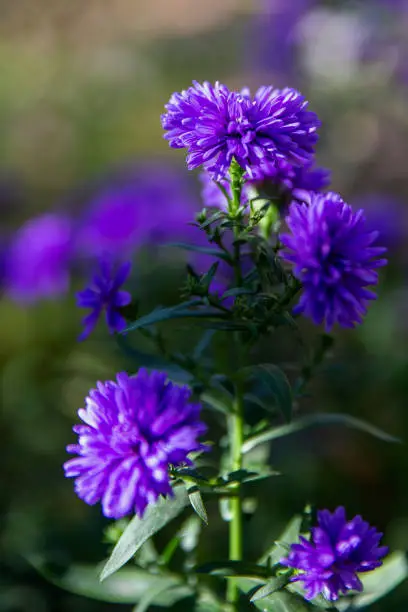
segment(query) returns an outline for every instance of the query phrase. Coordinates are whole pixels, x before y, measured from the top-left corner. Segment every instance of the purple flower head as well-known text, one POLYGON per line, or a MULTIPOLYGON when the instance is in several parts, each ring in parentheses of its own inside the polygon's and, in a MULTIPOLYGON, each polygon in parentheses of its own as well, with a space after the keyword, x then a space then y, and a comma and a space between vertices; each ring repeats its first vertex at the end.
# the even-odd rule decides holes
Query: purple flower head
POLYGON ((280 90, 269 87, 260 87, 252 98, 249 91, 231 92, 225 85, 193 82, 193 86, 183 92, 173 94, 166 106, 167 111, 162 117, 162 125, 167 133, 165 137, 173 148, 187 148, 187 164, 189 169, 204 166, 215 180, 221 180, 227 173, 233 158, 245 169, 249 178, 253 176, 254 170, 265 168, 270 164, 277 164, 281 159, 300 166, 311 162, 314 154, 314 146, 317 141, 317 129, 320 123, 315 113, 307 111, 307 102, 297 91, 288 88, 280 90))
POLYGON ((53 298, 67 292, 69 285, 69 266, 72 253, 72 228, 70 219, 65 215, 54 213, 49 213, 30 220, 23 225, 16 233, 10 244, 5 260, 5 273, 6 291, 12 299, 19 302, 29 304, 43 298, 53 298))
POLYGON ((157 162, 150 162, 122 172, 96 191, 81 222, 77 244, 77 249, 86 255, 99 257, 107 253, 116 258, 129 257, 144 246, 171 240, 182 239, 187 224, 192 221, 198 209, 195 199, 191 194, 183 175, 170 166, 157 162))
POLYGON ((362 591, 363 586, 357 574, 361 572, 368 572, 382 565, 382 559, 388 552, 388 547, 378 545, 383 535, 358 516, 347 522, 344 507, 339 507, 332 513, 325 509, 318 512, 318 526, 312 529, 310 541, 301 536, 300 543, 292 544, 288 558, 280 560, 282 564, 298 570, 300 573, 292 577, 291 581, 302 581, 306 592, 306 598, 310 600, 322 593, 326 599, 333 601, 337 600, 340 594, 345 594, 351 590, 362 591))
POLYGON ((378 233, 367 229, 363 211, 353 212, 337 193, 329 192, 325 194, 310 194, 310 203, 292 203, 286 221, 291 233, 282 235, 281 240, 288 250, 282 257, 293 264, 293 275, 302 282, 303 290, 299 303, 295 309, 296 314, 303 312, 313 320, 316 325, 325 321, 326 330, 330 330, 336 322, 345 327, 353 327, 357 323, 361 323, 367 308, 368 301, 376 298, 376 294, 365 287, 377 284, 378 280, 376 268, 385 265, 386 261, 377 257, 385 252, 385 248, 372 245, 377 241, 378 233))
POLYGON ((77 307, 91 309, 91 313, 86 316, 83 320, 84 329, 82 333, 79 337, 79 340, 84 340, 93 330, 103 311, 105 311, 106 317, 106 322, 110 333, 122 331, 126 326, 126 321, 120 313, 120 309, 131 302, 131 295, 126 291, 120 290, 130 273, 131 267, 131 262, 125 262, 115 271, 113 263, 107 258, 102 258, 99 263, 99 270, 95 273, 89 286, 82 291, 77 293, 77 307))
POLYGON ((125 373, 117 374, 117 381, 97 382, 97 389, 92 389, 86 399, 86 408, 78 410, 78 415, 85 424, 75 425, 73 429, 78 436, 78 443, 69 445, 66 449, 77 456, 64 463, 65 476, 76 478, 75 489, 79 497, 92 506, 101 500, 103 513, 106 517, 117 519, 133 513, 142 516, 148 504, 154 503, 160 495, 172 495, 168 471, 168 465, 190 464, 189 452, 207 450, 197 439, 207 431, 206 425, 200 421, 201 404, 190 403, 191 391, 188 386, 177 386, 168 380, 165 373, 154 371, 150 373, 141 368, 135 376, 130 377, 125 373))

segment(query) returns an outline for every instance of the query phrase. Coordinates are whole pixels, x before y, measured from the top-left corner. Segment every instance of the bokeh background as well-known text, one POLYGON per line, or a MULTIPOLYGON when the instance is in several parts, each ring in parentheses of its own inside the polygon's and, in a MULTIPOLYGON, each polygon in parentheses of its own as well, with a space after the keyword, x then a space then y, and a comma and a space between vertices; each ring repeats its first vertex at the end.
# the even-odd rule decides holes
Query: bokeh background
MULTIPOLYGON (((117 215, 130 215, 135 228, 127 245, 136 263, 130 285, 144 312, 157 303, 175 303, 185 269, 181 254, 156 245, 168 238, 182 239, 186 223, 201 206, 198 176, 185 170, 183 154, 169 149, 161 133, 160 114, 171 93, 187 87, 193 79, 219 80, 235 88, 268 84, 299 87, 323 121, 317 159, 333 172, 332 187, 354 206, 364 206, 371 224, 379 229, 389 249, 389 267, 383 272, 379 295, 363 326, 354 331, 335 331, 336 346, 297 410, 305 414, 314 411, 343 411, 368 420, 405 440, 395 447, 348 430, 327 428, 285 439, 272 447, 271 463, 284 474, 262 490, 256 519, 248 522, 248 558, 256 559, 293 513, 302 509, 306 501, 329 509, 341 503, 384 530, 390 548, 408 549, 408 347, 408 247, 408 0, 205 0, 90 0, 86 2, 55 0, 3 0, 0 27, 0 204, 1 208, 0 257, 3 294, 0 303, 1 437, 0 610, 6 612, 90 612, 129 609, 118 591, 109 604, 58 589, 33 568, 32 558, 46 559, 61 568, 80 563, 98 564, 110 551, 101 534, 108 524, 97 507, 91 509, 76 498, 61 469, 77 408, 94 382, 133 366, 101 325, 85 343, 77 343, 82 313, 75 306, 74 292, 85 284, 93 253, 84 226, 106 204, 117 215), (32 236, 21 231, 32 227, 33 219, 50 214, 68 224, 61 243, 54 244, 53 223, 32 236), (64 275, 58 289, 41 282, 44 273, 64 275), (67 263, 69 247, 75 242, 82 254, 77 261, 67 263), (50 260, 59 268, 49 271, 50 260)), ((226 556, 225 527, 214 518, 214 522, 202 553, 203 559, 226 556)), ((404 584, 372 610, 407 611, 408 586, 404 584)), ((284 338, 262 347, 266 360, 288 360, 284 338)), ((305 331, 312 338, 317 331, 306 324, 305 331)))

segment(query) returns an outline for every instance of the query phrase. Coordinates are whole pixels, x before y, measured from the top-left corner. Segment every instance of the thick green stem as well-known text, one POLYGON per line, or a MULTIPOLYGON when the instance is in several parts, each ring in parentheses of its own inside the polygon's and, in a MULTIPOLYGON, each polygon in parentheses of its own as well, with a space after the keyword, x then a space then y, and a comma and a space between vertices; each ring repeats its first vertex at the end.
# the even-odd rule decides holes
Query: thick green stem
MULTIPOLYGON (((243 523, 241 489, 240 483, 236 483, 234 489, 236 496, 230 500, 231 519, 229 525, 229 560, 242 560, 243 554, 243 523)), ((235 410, 231 417, 230 429, 231 449, 231 467, 233 471, 242 469, 242 453, 241 451, 244 440, 243 398, 241 388, 237 386, 236 393, 235 410)), ((235 578, 228 578, 227 599, 236 609, 239 597, 239 591, 235 578)))

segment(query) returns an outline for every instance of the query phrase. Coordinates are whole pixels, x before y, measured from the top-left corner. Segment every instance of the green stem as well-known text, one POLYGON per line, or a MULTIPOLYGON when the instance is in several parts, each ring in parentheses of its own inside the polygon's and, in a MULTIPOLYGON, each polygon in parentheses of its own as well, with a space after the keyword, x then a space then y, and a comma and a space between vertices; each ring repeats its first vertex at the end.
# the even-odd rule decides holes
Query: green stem
MULTIPOLYGON (((237 496, 230 500, 231 519, 229 525, 229 559, 238 561, 243 559, 243 523, 241 489, 240 483, 234 484, 234 492, 237 496)), ((233 471, 242 469, 242 453, 241 451, 244 440, 243 398, 242 389, 237 386, 236 393, 235 410, 231 417, 230 429, 231 443, 231 467, 233 471)), ((236 610, 239 598, 239 590, 235 578, 231 577, 228 579, 227 596, 227 601, 232 604, 236 610)))

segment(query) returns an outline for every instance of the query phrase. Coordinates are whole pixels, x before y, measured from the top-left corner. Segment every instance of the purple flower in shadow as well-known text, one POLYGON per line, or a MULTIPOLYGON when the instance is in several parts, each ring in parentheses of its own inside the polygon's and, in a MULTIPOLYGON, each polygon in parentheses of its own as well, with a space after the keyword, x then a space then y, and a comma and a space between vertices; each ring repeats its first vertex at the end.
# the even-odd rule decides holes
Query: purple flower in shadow
POLYGON ((82 291, 77 293, 77 307, 91 309, 91 313, 86 316, 82 321, 84 328, 78 339, 83 341, 93 331, 102 313, 105 312, 107 325, 110 333, 119 332, 123 330, 126 326, 126 322, 124 318, 120 313, 120 309, 131 302, 131 295, 126 291, 120 289, 130 274, 131 266, 131 262, 126 262, 120 265, 116 271, 112 262, 107 259, 101 259, 99 263, 99 270, 95 273, 89 286, 82 291))
POLYGON ((337 600, 340 594, 346 594, 349 590, 362 591, 363 586, 357 574, 361 572, 368 572, 382 565, 382 558, 388 553, 388 547, 379 545, 382 535, 359 516, 355 516, 352 520, 347 521, 344 507, 339 507, 332 513, 325 509, 318 512, 318 525, 311 530, 311 537, 310 541, 301 535, 299 543, 292 544, 290 552, 286 559, 282 559, 280 563, 300 571, 290 580, 303 582, 306 592, 306 598, 310 600, 322 593, 326 599, 333 601, 337 600))

